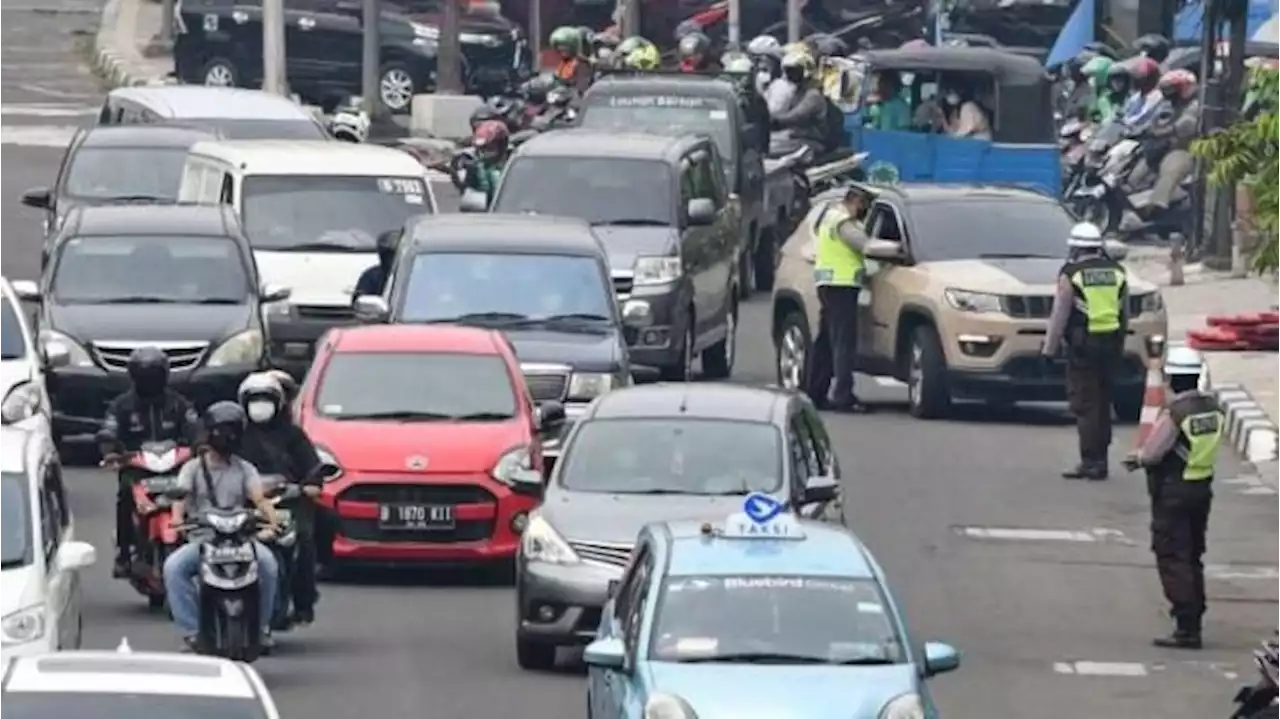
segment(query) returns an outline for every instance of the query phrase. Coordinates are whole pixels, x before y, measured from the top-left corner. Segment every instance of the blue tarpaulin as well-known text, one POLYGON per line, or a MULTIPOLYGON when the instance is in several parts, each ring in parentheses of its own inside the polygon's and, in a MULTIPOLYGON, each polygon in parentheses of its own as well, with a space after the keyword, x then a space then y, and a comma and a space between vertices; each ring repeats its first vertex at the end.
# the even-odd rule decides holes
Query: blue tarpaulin
MULTIPOLYGON (((1174 37, 1176 42, 1198 42, 1202 39, 1204 10, 1204 0, 1196 0, 1184 6, 1177 14, 1174 24, 1174 37)), ((1279 0, 1250 0, 1246 24, 1247 30, 1246 36, 1251 37, 1271 18, 1277 14, 1279 0)))
POLYGON ((1094 40, 1095 11, 1095 0, 1078 0, 1077 4, 1056 39, 1045 61, 1045 67, 1052 67, 1062 64, 1079 53, 1090 42, 1094 40))

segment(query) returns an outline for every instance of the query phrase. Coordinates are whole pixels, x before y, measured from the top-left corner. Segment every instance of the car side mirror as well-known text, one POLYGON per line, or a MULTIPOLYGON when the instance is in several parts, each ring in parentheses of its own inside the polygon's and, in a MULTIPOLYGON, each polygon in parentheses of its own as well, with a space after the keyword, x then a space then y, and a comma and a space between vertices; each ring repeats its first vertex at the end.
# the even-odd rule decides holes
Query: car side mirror
POLYGON ((583 660, 587 666, 620 671, 624 668, 626 656, 625 646, 620 638, 614 637, 609 637, 593 641, 584 649, 583 660))
POLYGON ((35 281, 29 280, 17 280, 10 283, 15 294, 20 301, 35 302, 37 303, 41 301, 41 293, 38 285, 35 281))
POLYGON ((716 209, 713 200, 706 198, 694 198, 689 201, 686 210, 689 226, 706 226, 711 224, 715 221, 716 215, 716 209))
POLYGON ((831 502, 838 499, 839 489, 837 482, 831 477, 818 476, 809 478, 806 482, 802 491, 803 504, 822 503, 831 502))
POLYGON ((266 283, 261 287, 260 300, 263 302, 277 302, 289 299, 291 295, 291 288, 281 285, 270 283, 266 283))
POLYGON ((70 364, 71 356, 70 349, 61 342, 49 341, 44 344, 42 350, 44 366, 48 369, 52 369, 64 367, 70 364))
POLYGON ((466 213, 482 213, 486 212, 488 204, 486 194, 475 190, 465 190, 462 195, 459 204, 459 211, 466 213))
POLYGON ((367 322, 378 322, 383 321, 389 316, 389 308, 385 299, 378 295, 361 295, 354 300, 354 307, 357 318, 367 322))
POLYGON ((906 261, 906 254, 901 243, 880 239, 869 239, 864 248, 863 253, 865 257, 888 263, 902 263, 906 261))
POLYGON ((96 550, 91 544, 81 541, 67 541, 60 545, 57 551, 56 560, 57 566, 64 570, 71 571, 84 569, 94 564, 96 560, 96 550))
POLYGON ((46 187, 38 187, 29 189, 22 194, 21 201, 23 205, 38 209, 52 209, 52 194, 50 189, 46 187))
POLYGON ((926 642, 924 646, 924 676, 930 677, 956 670, 960 665, 961 659, 959 651, 950 645, 939 642, 926 642))
POLYGON ((1125 259, 1129 253, 1129 247, 1126 243, 1117 240, 1109 239, 1104 242, 1104 251, 1107 256, 1114 260, 1120 261, 1125 259))
POLYGON ((564 405, 557 401, 547 401, 539 403, 535 409, 535 416, 536 424, 539 430, 544 430, 565 420, 566 416, 566 411, 564 405))

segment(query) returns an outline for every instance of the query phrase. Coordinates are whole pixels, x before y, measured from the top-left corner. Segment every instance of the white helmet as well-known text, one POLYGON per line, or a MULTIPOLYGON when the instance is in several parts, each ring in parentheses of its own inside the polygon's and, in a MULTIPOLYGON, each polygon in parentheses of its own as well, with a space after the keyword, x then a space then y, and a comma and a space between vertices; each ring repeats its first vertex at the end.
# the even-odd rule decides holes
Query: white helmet
POLYGON ((1072 249, 1100 249, 1104 246, 1101 232, 1095 224, 1087 222, 1081 222, 1073 226, 1067 241, 1068 247, 1072 249))
POLYGON ((1165 354, 1164 369, 1166 376, 1197 376, 1203 374, 1205 367, 1205 359, 1202 353, 1198 350, 1185 345, 1177 345, 1169 348, 1165 354))
POLYGON ((286 393, 280 382, 271 371, 251 373, 240 384, 237 394, 238 401, 243 407, 250 420, 255 423, 268 422, 279 414, 286 406, 286 393))
POLYGON ((749 55, 756 56, 764 55, 775 56, 782 54, 782 48, 780 42, 774 37, 770 35, 760 35, 750 41, 747 46, 746 50, 749 55))

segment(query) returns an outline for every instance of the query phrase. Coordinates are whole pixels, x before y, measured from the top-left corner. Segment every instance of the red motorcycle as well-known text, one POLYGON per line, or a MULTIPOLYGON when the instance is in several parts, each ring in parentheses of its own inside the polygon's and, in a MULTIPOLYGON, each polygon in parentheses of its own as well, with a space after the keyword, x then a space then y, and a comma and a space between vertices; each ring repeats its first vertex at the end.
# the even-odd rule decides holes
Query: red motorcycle
POLYGON ((180 543, 180 538, 173 526, 171 489, 176 486, 178 470, 193 456, 191 450, 172 441, 144 443, 138 451, 123 455, 116 463, 120 473, 120 481, 130 483, 135 506, 135 539, 130 571, 126 578, 137 592, 147 597, 149 606, 156 609, 165 605, 165 592, 162 570, 165 559, 180 543))

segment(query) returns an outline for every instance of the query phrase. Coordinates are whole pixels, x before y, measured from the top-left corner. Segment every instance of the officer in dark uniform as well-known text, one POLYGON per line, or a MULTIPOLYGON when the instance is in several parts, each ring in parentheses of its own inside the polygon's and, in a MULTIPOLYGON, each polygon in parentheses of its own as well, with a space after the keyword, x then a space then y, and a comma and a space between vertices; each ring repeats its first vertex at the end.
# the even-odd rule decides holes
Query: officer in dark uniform
POLYGON ((402 232, 401 228, 380 233, 376 241, 378 263, 365 270, 358 279, 352 297, 353 304, 358 297, 365 295, 382 295, 393 267, 402 232))
POLYGON ((1165 373, 1174 396, 1167 409, 1160 414, 1151 433, 1139 449, 1124 461, 1129 469, 1146 468, 1152 515, 1152 546, 1164 594, 1170 603, 1175 625, 1172 635, 1155 639, 1154 644, 1159 647, 1201 649, 1201 625, 1206 606, 1205 585, 1202 557, 1206 549, 1206 532, 1211 503, 1214 470, 1223 435, 1226 417, 1214 397, 1199 388, 1205 364, 1199 351, 1184 346, 1170 349, 1165 358, 1165 373))
POLYGON ((1062 473, 1063 478, 1101 480, 1108 478, 1108 451, 1112 436, 1111 418, 1114 377, 1119 367, 1127 325, 1126 309, 1128 294, 1126 271, 1120 263, 1106 255, 1100 230, 1091 223, 1079 223, 1072 228, 1068 241, 1069 255, 1059 274, 1055 299, 1042 352, 1048 361, 1056 359, 1065 345, 1067 365, 1067 393, 1070 406, 1077 419, 1080 459, 1078 466, 1062 473))

